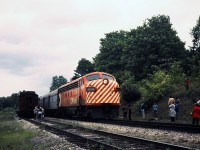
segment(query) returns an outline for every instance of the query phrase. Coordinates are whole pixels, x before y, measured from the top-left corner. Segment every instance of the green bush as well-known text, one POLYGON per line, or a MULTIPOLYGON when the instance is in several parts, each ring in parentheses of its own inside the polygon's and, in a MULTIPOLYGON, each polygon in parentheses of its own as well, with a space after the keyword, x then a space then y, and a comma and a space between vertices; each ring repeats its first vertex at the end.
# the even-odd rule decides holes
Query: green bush
POLYGON ((6 108, 1 111, 0 112, 0 119, 1 123, 3 121, 9 120, 13 120, 15 113, 15 109, 14 108, 10 108, 8 107, 6 108))
POLYGON ((160 97, 166 94, 167 93, 169 93, 172 89, 169 83, 170 81, 170 76, 168 75, 163 71, 158 71, 154 73, 153 76, 148 79, 146 79, 142 80, 139 84, 139 89, 142 94, 142 98, 145 99, 152 99, 156 100, 160 97))

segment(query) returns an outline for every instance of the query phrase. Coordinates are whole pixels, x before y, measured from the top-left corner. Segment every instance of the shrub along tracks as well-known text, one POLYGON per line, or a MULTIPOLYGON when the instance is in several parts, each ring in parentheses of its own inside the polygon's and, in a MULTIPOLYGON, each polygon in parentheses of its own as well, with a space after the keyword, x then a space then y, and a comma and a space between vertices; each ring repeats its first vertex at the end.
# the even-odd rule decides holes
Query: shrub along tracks
POLYGON ((87 128, 78 126, 75 123, 74 125, 68 124, 63 120, 50 118, 45 118, 47 119, 37 121, 32 119, 30 120, 31 122, 39 125, 45 127, 45 129, 50 130, 50 131, 60 135, 65 136, 68 141, 72 143, 76 144, 81 147, 87 149, 107 149, 105 150, 113 149, 117 149, 115 150, 122 149, 165 149, 167 148, 171 150, 174 149, 190 149, 187 147, 185 147, 166 143, 149 140, 142 138, 141 138, 126 136, 120 134, 116 134, 98 130, 96 129, 87 128))

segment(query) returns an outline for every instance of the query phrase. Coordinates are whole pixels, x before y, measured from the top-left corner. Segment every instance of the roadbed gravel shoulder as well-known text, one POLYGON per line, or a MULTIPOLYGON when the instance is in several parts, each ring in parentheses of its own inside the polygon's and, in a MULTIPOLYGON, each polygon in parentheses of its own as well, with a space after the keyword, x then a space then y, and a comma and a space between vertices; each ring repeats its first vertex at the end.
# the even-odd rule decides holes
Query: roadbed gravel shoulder
POLYGON ((37 126, 25 120, 21 119, 16 119, 19 123, 24 129, 32 131, 38 134, 31 139, 30 139, 34 146, 34 150, 42 149, 55 150, 67 150, 65 149, 72 150, 85 150, 69 142, 63 137, 61 137, 45 130, 41 129, 37 126))

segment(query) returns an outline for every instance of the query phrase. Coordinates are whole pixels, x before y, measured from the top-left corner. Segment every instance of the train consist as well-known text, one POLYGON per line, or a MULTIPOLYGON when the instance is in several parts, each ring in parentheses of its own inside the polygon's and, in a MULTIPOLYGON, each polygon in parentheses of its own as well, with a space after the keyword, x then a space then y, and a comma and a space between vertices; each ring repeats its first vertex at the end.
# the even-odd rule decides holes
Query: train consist
POLYGON ((114 76, 108 73, 102 72, 92 72, 76 79, 63 85, 57 89, 45 95, 39 97, 38 105, 44 108, 45 112, 45 116, 63 117, 72 116, 86 117, 95 118, 117 118, 119 114, 120 98, 120 88, 114 76))
POLYGON ((38 105, 38 95, 33 91, 21 91, 23 92, 19 92, 17 101, 16 110, 17 115, 21 117, 33 117, 34 115, 33 110, 36 105, 38 105))

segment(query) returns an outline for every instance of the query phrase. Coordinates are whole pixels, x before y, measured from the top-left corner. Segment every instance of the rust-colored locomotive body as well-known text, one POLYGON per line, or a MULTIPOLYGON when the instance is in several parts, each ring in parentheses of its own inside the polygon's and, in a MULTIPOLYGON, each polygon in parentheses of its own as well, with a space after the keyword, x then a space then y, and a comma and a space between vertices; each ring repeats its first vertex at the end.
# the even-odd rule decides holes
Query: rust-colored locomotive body
POLYGON ((77 79, 60 87, 58 90, 60 102, 59 103, 59 107, 64 108, 68 107, 70 108, 71 106, 71 111, 74 114, 78 115, 89 116, 93 118, 100 117, 117 117, 118 115, 118 111, 120 103, 120 101, 119 86, 114 77, 110 74, 103 72, 92 72, 77 79))

